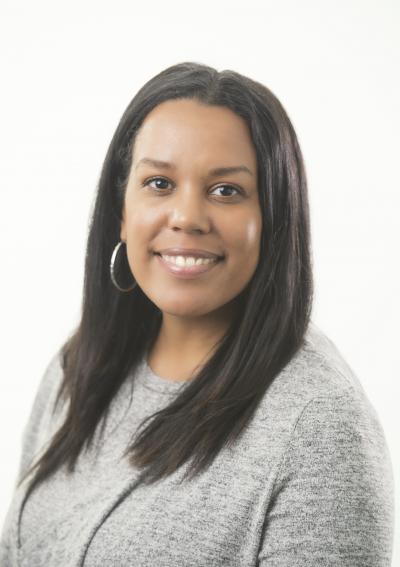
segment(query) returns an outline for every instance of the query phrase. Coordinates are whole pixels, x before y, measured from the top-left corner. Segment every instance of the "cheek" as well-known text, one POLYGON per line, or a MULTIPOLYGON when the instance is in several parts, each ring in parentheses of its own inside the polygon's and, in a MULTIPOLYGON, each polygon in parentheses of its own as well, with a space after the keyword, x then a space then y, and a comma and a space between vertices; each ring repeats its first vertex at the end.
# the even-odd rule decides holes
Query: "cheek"
POLYGON ((149 211, 141 210, 144 208, 138 207, 132 207, 131 211, 127 211, 127 218, 125 227, 127 242, 127 253, 129 265, 132 272, 135 277, 139 276, 149 256, 149 252, 152 234, 152 223, 148 220, 149 211))
POLYGON ((248 224, 245 230, 245 239, 248 244, 250 248, 256 248, 259 246, 261 235, 261 219, 252 219, 248 224))
POLYGON ((230 246, 233 252, 244 256, 253 262, 254 262, 254 258, 258 258, 261 235, 261 217, 251 217, 251 218, 235 222, 232 221, 230 230, 231 232, 230 246))
POLYGON ((156 212, 153 208, 149 207, 140 206, 140 202, 132 208, 130 212, 128 210, 127 225, 127 235, 131 245, 135 249, 140 248, 143 252, 143 245, 147 242, 146 251, 150 241, 157 228, 157 220, 158 216, 156 212))

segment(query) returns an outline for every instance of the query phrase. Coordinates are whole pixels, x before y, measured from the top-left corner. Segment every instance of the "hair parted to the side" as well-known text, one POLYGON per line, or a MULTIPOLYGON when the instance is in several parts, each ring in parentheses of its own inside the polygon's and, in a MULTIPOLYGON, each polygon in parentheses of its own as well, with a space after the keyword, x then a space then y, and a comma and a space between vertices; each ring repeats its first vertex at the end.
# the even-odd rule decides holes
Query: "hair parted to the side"
POLYGON ((59 352, 64 375, 54 407, 62 400, 69 403, 64 423, 54 435, 44 453, 20 479, 20 483, 34 471, 27 493, 65 464, 71 472, 84 445, 90 446, 99 422, 104 423, 110 403, 129 372, 133 371, 157 335, 163 315, 137 285, 129 294, 118 291, 111 281, 109 268, 111 255, 119 239, 124 194, 129 174, 135 137, 146 115, 158 104, 169 99, 191 98, 207 105, 221 105, 230 109, 247 122, 257 155, 259 200, 262 214, 262 231, 259 262, 251 281, 238 297, 238 312, 235 320, 208 361, 171 403, 142 422, 148 424, 132 441, 126 453, 132 465, 141 469, 142 481, 148 484, 169 475, 188 462, 187 478, 193 478, 208 467, 222 448, 234 443, 251 419, 258 405, 274 379, 301 347, 311 317, 313 290, 308 194, 304 164, 295 131, 282 105, 270 90, 260 83, 231 70, 218 71, 209 66, 193 62, 184 62, 167 68, 149 80, 137 93, 127 107, 117 127, 104 160, 91 218, 86 254, 81 321, 59 352))

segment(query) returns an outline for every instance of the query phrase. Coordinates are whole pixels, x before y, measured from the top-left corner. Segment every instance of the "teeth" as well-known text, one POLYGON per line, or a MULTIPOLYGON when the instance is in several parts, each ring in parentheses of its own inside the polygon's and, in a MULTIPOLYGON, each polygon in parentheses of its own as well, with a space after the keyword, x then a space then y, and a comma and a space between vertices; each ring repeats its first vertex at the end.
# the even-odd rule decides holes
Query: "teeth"
POLYGON ((216 262, 216 259, 204 258, 199 258, 179 256, 175 256, 161 255, 165 260, 169 262, 182 267, 207 264, 211 263, 216 262))

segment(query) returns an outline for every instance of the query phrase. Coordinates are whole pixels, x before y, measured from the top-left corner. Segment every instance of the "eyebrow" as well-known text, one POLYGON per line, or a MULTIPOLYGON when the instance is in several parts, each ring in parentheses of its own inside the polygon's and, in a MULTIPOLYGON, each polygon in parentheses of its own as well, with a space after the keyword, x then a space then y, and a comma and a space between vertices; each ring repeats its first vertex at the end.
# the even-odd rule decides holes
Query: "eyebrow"
MULTIPOLYGON (((253 177, 253 174, 249 168, 244 165, 238 165, 240 166, 220 167, 214 168, 209 171, 209 175, 216 176, 224 176, 224 175, 242 172, 246 172, 253 177)), ((151 165, 158 168, 170 169, 174 169, 176 168, 174 164, 167 162, 150 158, 144 157, 137 163, 136 167, 137 169, 141 163, 151 165)))

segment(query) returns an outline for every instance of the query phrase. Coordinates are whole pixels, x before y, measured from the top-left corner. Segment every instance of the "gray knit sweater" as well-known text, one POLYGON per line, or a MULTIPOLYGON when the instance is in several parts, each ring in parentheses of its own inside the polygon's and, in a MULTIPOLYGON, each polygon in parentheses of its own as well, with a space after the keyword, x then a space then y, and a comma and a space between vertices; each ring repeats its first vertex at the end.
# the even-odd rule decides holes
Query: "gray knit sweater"
MULTIPOLYGON (((210 567, 214 566, 309 567, 390 567, 394 526, 394 483, 391 460, 381 424, 359 381, 332 342, 315 325, 311 324, 303 347, 275 379, 238 444, 222 451, 208 470, 197 479, 180 484, 185 468, 146 488, 138 482, 139 471, 131 468, 122 455, 133 431, 144 417, 166 405, 187 383, 169 381, 154 374, 144 359, 136 372, 129 375, 113 401, 103 436, 96 433, 94 445, 80 457, 74 474, 67 474, 63 468, 41 485, 24 501, 25 483, 15 491, 5 522, 0 543, 0 567, 132 567, 210 567)), ((50 410, 62 375, 58 353, 50 361, 39 387, 23 437, 20 472, 24 471, 50 438, 62 421, 63 411, 52 417, 50 410)))

